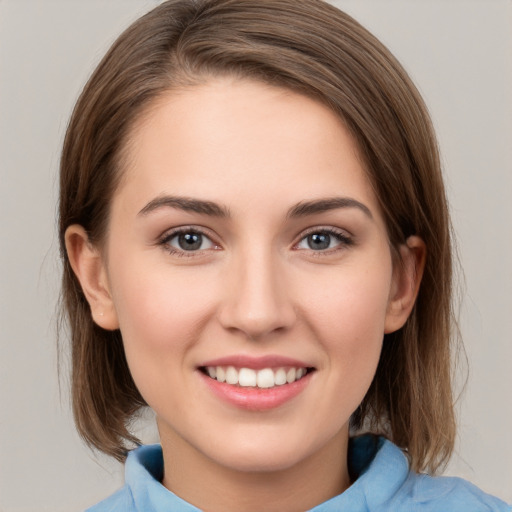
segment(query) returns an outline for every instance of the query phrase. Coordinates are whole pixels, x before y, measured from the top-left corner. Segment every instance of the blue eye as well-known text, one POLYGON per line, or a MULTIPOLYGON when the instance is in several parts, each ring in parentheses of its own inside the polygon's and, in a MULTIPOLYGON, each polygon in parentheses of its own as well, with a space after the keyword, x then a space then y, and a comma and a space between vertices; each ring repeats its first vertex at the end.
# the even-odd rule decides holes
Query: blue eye
POLYGON ((187 252, 196 252, 215 248, 216 246, 206 235, 196 230, 189 229, 185 230, 175 231, 167 235, 162 239, 161 243, 174 253, 187 252))
POLYGON ((324 250, 330 248, 332 241, 331 235, 323 233, 315 233, 306 237, 307 243, 309 248, 313 250, 324 250))
POLYGON ((341 245, 347 246, 353 244, 352 239, 340 232, 330 229, 324 229, 311 232, 304 237, 296 246, 299 249, 304 249, 316 251, 326 251, 330 249, 334 249, 341 245))

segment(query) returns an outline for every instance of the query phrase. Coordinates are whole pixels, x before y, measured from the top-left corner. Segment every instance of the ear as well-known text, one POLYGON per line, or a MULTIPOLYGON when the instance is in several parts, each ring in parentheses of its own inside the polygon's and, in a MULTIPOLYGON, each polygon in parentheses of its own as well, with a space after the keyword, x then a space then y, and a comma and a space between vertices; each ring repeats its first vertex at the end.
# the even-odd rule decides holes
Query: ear
POLYGON ((92 318, 95 323, 106 330, 114 330, 119 328, 117 315, 112 298, 108 281, 108 275, 99 249, 90 242, 87 233, 81 225, 70 225, 65 232, 65 241, 68 258, 72 268, 80 284, 91 309, 92 318))
POLYGON ((400 258, 394 265, 391 289, 385 323, 385 334, 390 333, 399 329, 404 325, 412 310, 419 290, 425 264, 426 254, 426 246, 422 239, 417 236, 412 236, 407 239, 406 243, 399 247, 400 258))

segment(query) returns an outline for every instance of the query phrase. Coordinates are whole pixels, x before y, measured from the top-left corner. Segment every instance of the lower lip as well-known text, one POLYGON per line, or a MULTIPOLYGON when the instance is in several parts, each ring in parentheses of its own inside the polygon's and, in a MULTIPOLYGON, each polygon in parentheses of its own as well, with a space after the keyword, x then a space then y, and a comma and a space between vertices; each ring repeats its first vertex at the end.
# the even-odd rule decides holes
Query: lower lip
POLYGON ((260 411, 272 409, 276 408, 291 400, 302 392, 309 383, 312 373, 309 373, 300 379, 292 383, 268 388, 242 387, 219 382, 200 372, 198 372, 206 384, 213 393, 224 401, 232 405, 241 409, 260 411))

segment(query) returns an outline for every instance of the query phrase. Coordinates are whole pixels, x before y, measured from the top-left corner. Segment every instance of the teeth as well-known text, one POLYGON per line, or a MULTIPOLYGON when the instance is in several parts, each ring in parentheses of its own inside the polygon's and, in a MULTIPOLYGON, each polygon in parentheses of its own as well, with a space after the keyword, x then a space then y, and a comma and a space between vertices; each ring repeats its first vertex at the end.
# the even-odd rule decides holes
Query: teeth
POLYGON ((231 385, 238 385, 242 387, 256 387, 265 389, 292 383, 306 375, 307 369, 302 367, 296 368, 292 367, 288 368, 277 368, 279 369, 265 368, 260 370, 256 370, 248 368, 236 368, 232 366, 223 367, 219 366, 216 367, 206 367, 206 372, 211 378, 215 379, 219 382, 225 382, 231 385))
POLYGON ((286 376, 286 372, 282 367, 275 372, 275 378, 274 376, 275 384, 278 385, 282 385, 286 384, 287 381, 286 376))
POLYGON ((241 368, 238 374, 238 385, 245 387, 253 387, 257 385, 257 374, 255 370, 250 369, 246 368, 241 368))
POLYGON ((217 367, 215 368, 216 376, 216 380, 220 382, 225 382, 226 378, 226 373, 223 367, 217 367))
POLYGON ((262 388, 270 388, 275 386, 275 382, 274 373, 272 369, 266 368, 268 369, 263 369, 258 371, 257 376, 257 387, 262 388))
POLYGON ((234 384, 238 384, 238 372, 234 367, 230 366, 226 369, 226 383, 234 385, 234 384))

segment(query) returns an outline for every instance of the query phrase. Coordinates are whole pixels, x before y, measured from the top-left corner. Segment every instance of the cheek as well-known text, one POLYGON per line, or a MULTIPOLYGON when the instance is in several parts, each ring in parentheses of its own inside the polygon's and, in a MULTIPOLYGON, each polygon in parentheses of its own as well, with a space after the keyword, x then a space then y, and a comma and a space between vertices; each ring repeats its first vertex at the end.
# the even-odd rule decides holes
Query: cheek
POLYGON ((316 337, 322 345, 326 355, 326 364, 333 370, 330 374, 333 384, 344 390, 347 399, 351 400, 356 408, 366 392, 374 376, 379 359, 382 346, 391 280, 391 266, 384 263, 379 271, 366 270, 361 271, 355 268, 349 268, 337 274, 332 272, 329 280, 326 280, 323 287, 315 287, 316 293, 310 293, 310 306, 305 315, 315 332, 316 337))
POLYGON ((212 303, 212 290, 207 286, 208 280, 200 270, 186 269, 176 269, 164 264, 152 264, 127 261, 119 266, 112 274, 112 278, 114 302, 123 334, 129 335, 138 331, 146 343, 157 348, 160 342, 167 346, 172 339, 179 338, 176 333, 192 329, 197 325, 212 303), (143 333, 153 333, 149 337, 143 333))
POLYGON ((173 371, 188 365, 187 355, 212 313, 212 293, 205 286, 200 272, 171 271, 170 267, 155 265, 138 265, 125 261, 112 273, 112 285, 114 300, 128 364, 134 380, 141 393, 149 403, 148 397, 158 396, 162 383, 176 379, 179 372, 173 371), (136 268, 138 272, 131 272, 129 268, 136 268))
POLYGON ((384 325, 387 312, 391 281, 391 269, 387 273, 385 263, 381 271, 359 270, 353 267, 346 268, 339 272, 333 272, 325 278, 323 285, 319 282, 309 288, 309 310, 312 318, 318 318, 315 324, 324 331, 324 337, 350 341, 357 346, 370 341, 376 337, 381 339, 384 333, 384 325))

